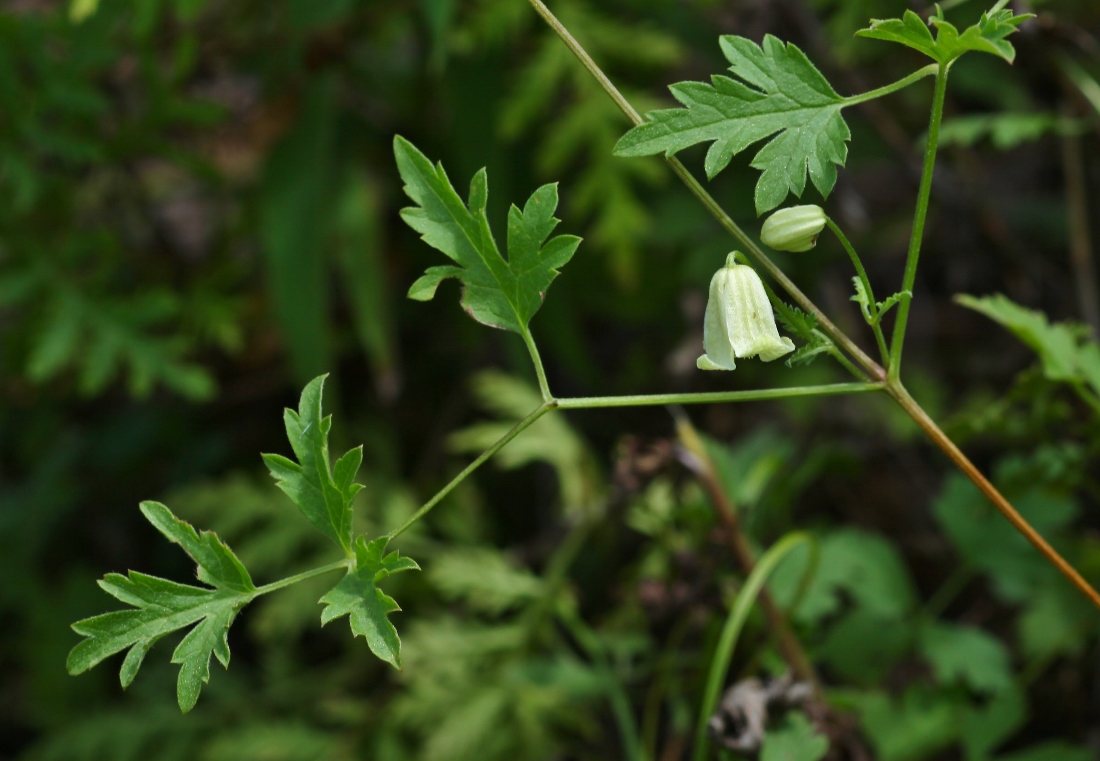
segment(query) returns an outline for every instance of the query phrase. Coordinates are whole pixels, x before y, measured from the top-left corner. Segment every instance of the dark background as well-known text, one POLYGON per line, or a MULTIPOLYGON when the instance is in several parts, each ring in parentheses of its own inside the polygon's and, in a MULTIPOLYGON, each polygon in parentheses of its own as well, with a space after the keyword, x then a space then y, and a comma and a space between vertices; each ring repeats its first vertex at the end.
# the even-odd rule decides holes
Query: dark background
MULTIPOLYGON (((130 567, 181 581, 191 577, 186 559, 140 519, 138 501, 158 498, 196 525, 219 530, 262 583, 334 558, 265 475, 259 452, 288 452, 280 417, 307 380, 326 371, 335 450, 365 442, 363 529, 389 530, 476 454, 479 421, 520 416, 532 374, 520 339, 468 320, 450 282, 427 304, 404 299, 409 284, 441 258, 398 219, 406 200, 391 156, 398 132, 445 166, 460 195, 479 166, 489 170, 491 221, 502 243, 506 210, 546 181, 560 181, 562 230, 586 239, 531 324, 556 395, 579 396, 752 388, 845 380, 829 359, 797 369, 745 360, 734 374, 696 372, 707 281, 734 245, 659 161, 610 156, 627 122, 523 0, 276 0, 106 0, 82 23, 52 0, 5 0, 0 7, 0 757, 69 759, 614 758, 621 750, 589 653, 559 624, 541 624, 518 645, 484 644, 522 618, 521 601, 494 611, 429 569, 451 547, 483 549, 527 579, 541 575, 575 525, 591 526, 565 593, 606 641, 612 668, 661 758, 675 758, 700 690, 712 641, 738 577, 692 475, 675 461, 673 419, 661 408, 574 412, 505 466, 483 468, 402 545, 426 570, 397 584, 408 662, 402 675, 375 661, 340 621, 320 630, 314 602, 328 587, 304 585, 248 609, 230 636, 234 657, 228 674, 217 665, 196 711, 180 718, 166 643, 154 650, 128 694, 118 689, 115 658, 75 679, 63 670, 73 621, 111 608, 93 580, 130 567), (659 502, 684 515, 654 528, 637 517, 659 502)), ((827 680, 865 722, 848 740, 883 758, 996 758, 1049 741, 1033 760, 1090 758, 1100 722, 1097 616, 997 525, 984 534, 993 559, 981 564, 949 519, 974 502, 941 455, 884 398, 859 397, 785 403, 692 408, 695 424, 718 443, 731 482, 764 472, 762 487, 736 486, 760 547, 794 526, 828 537, 856 528, 902 560, 912 598, 888 623, 911 633, 935 619, 986 631, 1003 661, 996 685, 940 671, 904 633, 880 655, 869 652, 884 630, 862 617, 859 572, 837 587, 836 610, 795 623, 827 680), (1024 700, 996 752, 967 746, 968 717, 1009 693, 1024 700)), ((1100 578, 1100 430, 1095 413, 1037 371, 1030 350, 992 322, 953 303, 952 295, 1002 293, 1057 320, 1096 321, 1096 273, 1070 261, 1073 245, 1089 259, 1100 197, 1097 114, 1100 73, 1100 6, 1090 0, 1012 3, 1040 14, 1015 35, 1016 65, 974 53, 953 69, 946 110, 948 143, 942 148, 906 347, 905 379, 913 394, 1013 496, 1094 583, 1100 578), (1086 224, 1074 236, 1067 198, 1083 203, 1086 224)), ((671 103, 665 85, 723 71, 718 34, 775 35, 800 45, 843 95, 882 86, 925 64, 914 51, 852 36, 869 19, 932 10, 923 0, 571 0, 551 6, 641 111, 671 103)), ((931 80, 846 114, 853 133, 848 163, 825 206, 857 245, 881 296, 901 280, 931 92, 931 80)), ((870 350, 872 343, 850 298, 850 266, 834 239, 824 237, 813 253, 776 256, 802 289, 870 350)), ((757 234, 748 152, 707 187, 750 234, 757 234)), ((776 665, 758 621, 734 669, 743 675, 776 665)), ((962 26, 983 9, 973 0, 947 11, 962 26)), ((702 149, 681 156, 701 176, 702 149)))

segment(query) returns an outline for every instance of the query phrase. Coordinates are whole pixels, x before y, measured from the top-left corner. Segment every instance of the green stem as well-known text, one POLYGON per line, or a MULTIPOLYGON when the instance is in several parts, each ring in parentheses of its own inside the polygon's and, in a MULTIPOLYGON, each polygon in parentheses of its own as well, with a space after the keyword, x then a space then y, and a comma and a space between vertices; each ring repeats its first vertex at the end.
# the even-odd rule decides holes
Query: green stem
POLYGON ((545 403, 537 408, 479 456, 457 475, 444 487, 438 492, 402 525, 387 535, 390 539, 394 539, 422 518, 460 483, 497 452, 547 412, 554 408, 554 403, 545 403))
POLYGON ((841 243, 848 255, 862 283, 869 302, 869 311, 874 319, 869 322, 875 336, 883 362, 889 365, 889 352, 878 319, 877 304, 869 278, 859 256, 849 240, 838 225, 830 218, 826 216, 826 223, 841 243))
POLYGON ((884 388, 883 383, 844 383, 771 389, 759 389, 740 391, 712 392, 577 398, 558 399, 556 404, 559 409, 580 409, 667 405, 676 404, 715 403, 765 400, 810 396, 835 395, 878 391, 884 388))
POLYGON ((553 397, 549 389, 548 382, 539 352, 529 329, 524 329, 522 335, 531 357, 536 373, 541 394, 544 402, 549 403, 553 401, 553 397))
POLYGON ((706 738, 707 726, 718 702, 719 697, 740 632, 756 598, 770 575, 784 558, 800 543, 811 543, 810 536, 804 532, 790 533, 774 545, 762 556, 737 596, 721 633, 710 668, 697 724, 692 757, 693 761, 704 761, 707 749, 706 738))
MULTIPOLYGON (((828 353, 840 364, 846 369, 855 377, 865 381, 867 375, 858 368, 833 344, 829 349, 828 353)), ((881 387, 883 384, 870 384, 881 387)))
POLYGON ((859 95, 843 98, 843 107, 858 104, 879 98, 896 92, 928 76, 935 75, 938 71, 940 65, 932 63, 893 83, 859 95))
MULTIPOLYGON (((676 157, 667 157, 666 161, 672 170, 707 209, 723 228, 741 243, 755 261, 807 312, 814 315, 823 331, 848 353, 875 378, 885 380, 886 372, 842 331, 802 292, 733 220, 676 157)), ((583 48, 541 0, 528 0, 533 8, 562 40, 632 123, 636 125, 642 124, 644 120, 602 71, 583 48)))
POLYGON ((928 136, 910 243, 897 315, 892 336, 888 377, 893 380, 899 377, 905 335, 930 196, 945 98, 948 70, 948 64, 940 64, 938 69, 928 136))
POLYGON ((349 558, 341 560, 294 575, 259 587, 253 592, 253 597, 267 594, 319 575, 341 568, 346 570, 352 567, 355 559, 349 558))

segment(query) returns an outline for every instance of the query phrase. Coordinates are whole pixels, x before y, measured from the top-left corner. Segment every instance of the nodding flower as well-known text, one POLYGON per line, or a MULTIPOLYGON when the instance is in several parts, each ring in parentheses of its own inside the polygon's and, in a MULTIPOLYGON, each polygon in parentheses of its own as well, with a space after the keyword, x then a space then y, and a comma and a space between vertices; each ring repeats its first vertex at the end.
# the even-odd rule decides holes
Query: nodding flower
POLYGON ((764 244, 778 251, 801 252, 808 251, 814 247, 818 237, 826 225, 827 218, 822 208, 815 205, 802 205, 781 209, 770 216, 764 223, 761 230, 761 239, 764 244))
POLYGON ((726 265, 712 277, 704 321, 704 354, 697 359, 697 368, 704 370, 735 370, 735 358, 747 358, 758 356, 764 361, 772 361, 794 350, 795 346, 790 338, 779 336, 772 308, 760 277, 752 267, 736 263, 737 251, 728 255, 726 265))

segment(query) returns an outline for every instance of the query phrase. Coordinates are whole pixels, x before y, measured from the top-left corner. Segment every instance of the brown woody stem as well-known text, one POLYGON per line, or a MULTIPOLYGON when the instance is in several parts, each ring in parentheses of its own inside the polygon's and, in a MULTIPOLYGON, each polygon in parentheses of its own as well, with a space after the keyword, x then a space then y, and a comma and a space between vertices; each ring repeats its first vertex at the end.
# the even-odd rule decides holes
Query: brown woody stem
MULTIPOLYGON (((935 423, 905 389, 898 377, 893 375, 884 389, 918 425, 1030 543, 1076 587, 1100 609, 1100 596, 1076 570, 1049 545, 935 423)), ((887 371, 865 353, 818 308, 760 249, 720 206, 676 157, 666 157, 668 164, 725 230, 745 246, 748 252, 804 310, 816 316, 820 328, 867 370, 872 380, 887 381, 887 371)), ((644 123, 642 118, 583 48, 541 0, 528 0, 534 9, 569 48, 634 125, 644 123)), ((944 76, 942 72, 936 83, 942 89, 944 76)), ((907 304, 903 303, 898 310, 900 319, 907 304)), ((898 363, 896 358, 892 369, 897 370, 898 363)), ((901 342, 895 341, 899 350, 901 342)))

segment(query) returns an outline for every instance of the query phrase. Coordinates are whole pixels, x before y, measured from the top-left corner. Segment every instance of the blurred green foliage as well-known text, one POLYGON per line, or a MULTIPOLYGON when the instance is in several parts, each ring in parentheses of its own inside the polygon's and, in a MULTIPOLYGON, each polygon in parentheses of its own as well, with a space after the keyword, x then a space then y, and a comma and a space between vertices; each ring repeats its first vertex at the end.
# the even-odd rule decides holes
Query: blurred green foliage
MULTIPOLYGON (((93 578, 130 566, 182 582, 193 569, 140 518, 138 501, 155 498, 230 544, 260 584, 330 561, 332 550, 266 478, 257 452, 286 450, 279 414, 309 377, 329 371, 339 450, 365 442, 354 530, 389 531, 539 399, 520 339, 473 325, 448 298, 422 305, 403 299, 410 284, 438 259, 397 218, 404 200, 390 145, 399 132, 446 164, 459 191, 482 165, 493 178, 489 223, 503 230, 508 204, 560 181, 562 232, 586 238, 533 325, 555 390, 572 395, 751 387, 840 379, 832 367, 747 366, 725 380, 695 374, 705 285, 731 245, 656 160, 611 155, 628 124, 525 3, 515 0, 332 1, 8 0, 0 5, 0 566, 0 757, 36 759, 578 759, 622 756, 623 700, 652 759, 683 751, 726 605, 742 583, 708 501, 661 411, 594 411, 546 416, 392 547, 417 558, 426 572, 388 579, 404 639, 403 672, 392 671, 341 626, 315 626, 330 579, 312 580, 257 601, 232 631, 233 668, 215 670, 198 706, 181 718, 172 695, 177 668, 154 656, 124 695, 108 669, 68 678, 64 656, 77 640, 67 624, 105 610, 93 578)), ((796 525, 820 538, 820 565, 791 616, 837 704, 856 717, 831 740, 836 759, 862 745, 879 759, 1083 761, 1095 754, 1097 617, 944 461, 866 399, 693 410, 725 487, 759 549, 796 525)), ((1018 36, 1015 67, 962 59, 952 77, 947 135, 909 343, 915 388, 1034 524, 1092 580, 1100 579, 1100 418, 1089 408, 1095 346, 1077 320, 1059 140, 1076 133, 1086 146, 1089 209, 1100 203, 1100 160, 1089 83, 1100 79, 1100 10, 1089 0, 1046 0, 1018 36), (954 293, 999 293, 1050 318, 986 299, 985 310, 1028 344, 950 300, 954 293)), ((561 0, 553 8, 642 111, 670 104, 665 85, 722 71, 718 34, 796 41, 843 96, 884 84, 923 64, 921 55, 852 37, 869 19, 931 8, 889 0, 771 0, 755 3, 561 0)), ((828 207, 864 252, 874 282, 900 281, 927 96, 918 89, 847 113, 854 140, 828 207)), ((823 241, 814 255, 780 260, 846 326, 859 324, 841 249, 823 241)), ((741 158, 708 186, 740 224, 755 231, 754 173, 741 158)), ((783 670, 760 616, 751 618, 733 663, 739 677, 783 670)), ((813 757, 820 744, 794 712, 770 734, 762 758, 813 757)), ((793 603, 806 557, 794 555, 771 586, 780 603, 793 603)), ((973 23, 983 8, 976 1, 944 3, 954 23, 973 23)), ((701 173, 704 154, 687 150, 684 161, 701 173)))

